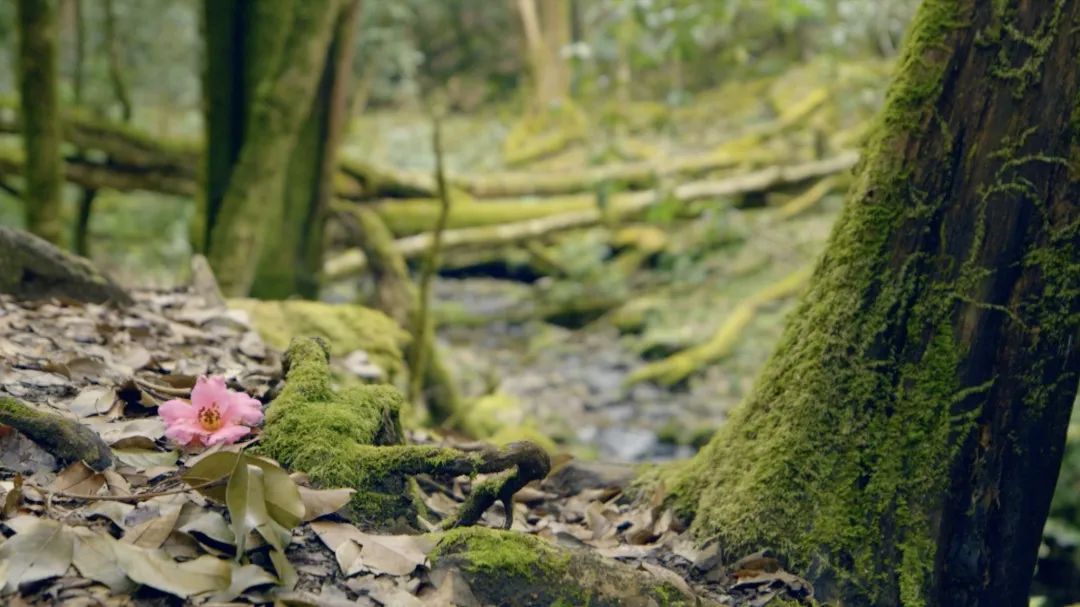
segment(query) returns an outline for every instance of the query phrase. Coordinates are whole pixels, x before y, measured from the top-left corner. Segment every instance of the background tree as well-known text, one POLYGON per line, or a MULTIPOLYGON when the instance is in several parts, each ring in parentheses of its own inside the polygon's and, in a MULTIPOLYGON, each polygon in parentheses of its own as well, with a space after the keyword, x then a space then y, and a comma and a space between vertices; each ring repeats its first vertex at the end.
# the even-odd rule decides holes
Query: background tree
MULTIPOLYGON (((195 237, 198 248, 204 249, 227 295, 249 295, 258 275, 273 272, 276 276, 259 282, 262 296, 309 292, 321 259, 321 232, 324 165, 335 160, 321 142, 337 140, 327 134, 343 104, 334 102, 334 79, 339 81, 334 40, 351 30, 341 20, 355 20, 355 3, 334 0, 257 2, 247 0, 205 1, 204 8, 207 63, 205 78, 207 145, 206 189, 195 237), (290 263, 273 263, 285 257, 290 263), (272 235, 269 229, 280 226, 272 235)), ((352 49, 352 44, 340 44, 343 53, 352 49)))
POLYGON ((62 183, 60 147, 61 131, 57 85, 57 4, 55 0, 19 0, 17 4, 18 20, 18 74, 25 159, 25 177, 24 200, 28 226, 31 231, 55 244, 64 240, 61 212, 62 196, 62 183))
POLYGON ((1060 461, 1080 360, 1080 225, 1077 114, 1080 2, 1031 3, 925 0, 913 25, 885 108, 868 143, 856 183, 806 293, 748 400, 670 487, 683 511, 694 515, 693 530, 700 538, 713 538, 733 554, 770 545, 788 554, 815 579, 818 598, 842 598, 845 605, 1026 605, 1029 581, 1060 461))

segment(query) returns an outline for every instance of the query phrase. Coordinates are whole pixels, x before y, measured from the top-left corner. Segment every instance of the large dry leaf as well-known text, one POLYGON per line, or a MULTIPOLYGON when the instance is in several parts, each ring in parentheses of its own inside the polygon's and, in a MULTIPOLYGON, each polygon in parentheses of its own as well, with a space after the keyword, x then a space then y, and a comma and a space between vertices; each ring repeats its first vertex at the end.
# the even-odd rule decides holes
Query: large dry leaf
POLYGON ((118 562, 114 545, 118 542, 113 537, 84 528, 73 528, 75 539, 73 555, 73 563, 75 567, 83 577, 103 583, 116 593, 129 594, 135 589, 135 585, 127 576, 118 562))
POLYGON ((14 592, 20 585, 63 575, 72 564, 74 541, 74 536, 69 529, 59 522, 33 517, 25 516, 8 521, 7 525, 16 530, 16 534, 0 544, 0 564, 6 565, 6 575, 3 593, 14 592))
POLYGON ((150 501, 158 508, 158 515, 145 521, 126 531, 122 539, 123 542, 144 548, 153 549, 159 548, 171 534, 176 525, 184 503, 183 496, 170 496, 163 498, 156 498, 150 501))
POLYGON ((380 535, 364 533, 351 524, 318 521, 311 523, 311 527, 325 544, 335 553, 344 572, 356 568, 355 557, 362 561, 363 566, 376 572, 399 576, 411 574, 418 566, 426 564, 427 556, 434 547, 434 542, 425 536, 407 535, 380 535), (361 549, 357 553, 348 543, 352 542, 361 549), (342 564, 342 556, 353 557, 346 559, 342 564))
POLYGON ((118 564, 133 581, 184 598, 208 593, 226 591, 230 586, 234 562, 205 555, 194 560, 181 563, 176 562, 159 550, 150 550, 121 542, 114 544, 118 564))
POLYGON ((96 495, 106 482, 104 475, 93 470, 81 462, 75 462, 60 472, 49 487, 50 491, 68 493, 83 496, 89 496, 96 495))
POLYGON ((215 550, 230 554, 235 554, 235 537, 232 529, 222 515, 212 510, 197 508, 192 503, 185 507, 177 524, 177 530, 189 536, 201 544, 215 550))
POLYGON ((214 603, 227 602, 231 601, 252 588, 259 586, 272 585, 278 582, 277 577, 258 566, 253 564, 234 567, 231 574, 230 585, 225 591, 216 594, 209 599, 214 603))
POLYGON ((164 434, 164 422, 157 418, 148 418, 128 420, 121 422, 114 422, 104 421, 97 418, 87 419, 87 424, 101 435, 102 439, 108 444, 116 448, 131 448, 152 449, 156 446, 155 441, 161 438, 164 434))
POLYGON ((175 467, 179 454, 178 450, 164 452, 152 449, 145 449, 131 448, 129 449, 112 449, 113 454, 120 462, 137 470, 141 471, 153 468, 175 467))
POLYGON ((69 410, 81 417, 86 417, 105 414, 111 409, 116 398, 114 390, 103 386, 91 386, 82 390, 68 405, 69 410))
POLYGON ((430 579, 436 591, 420 595, 424 604, 430 607, 481 607, 481 603, 473 594, 469 585, 461 571, 455 567, 436 567, 430 574, 430 579))
POLYGON ((304 508, 303 522, 308 522, 324 516, 338 512, 348 503, 355 490, 350 488, 318 490, 302 486, 297 486, 304 508))

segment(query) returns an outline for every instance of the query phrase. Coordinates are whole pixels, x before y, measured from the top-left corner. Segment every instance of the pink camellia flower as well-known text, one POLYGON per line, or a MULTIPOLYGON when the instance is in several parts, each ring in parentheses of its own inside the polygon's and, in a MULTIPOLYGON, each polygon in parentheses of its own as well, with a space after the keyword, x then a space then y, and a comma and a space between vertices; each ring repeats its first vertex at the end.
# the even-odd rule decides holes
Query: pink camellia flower
POLYGON ((253 426, 261 421, 263 417, 260 402, 246 394, 228 389, 222 377, 199 377, 191 393, 191 402, 175 399, 167 401, 159 406, 159 413, 166 425, 165 435, 174 442, 190 447, 230 444, 248 434, 253 426))

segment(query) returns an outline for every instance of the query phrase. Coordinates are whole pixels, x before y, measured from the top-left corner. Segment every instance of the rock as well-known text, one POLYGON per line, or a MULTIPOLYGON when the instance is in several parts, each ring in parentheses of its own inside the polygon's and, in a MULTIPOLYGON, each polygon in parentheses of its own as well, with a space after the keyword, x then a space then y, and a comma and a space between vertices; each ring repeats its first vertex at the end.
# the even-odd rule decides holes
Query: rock
POLYGON ((575 495, 586 489, 625 488, 636 476, 636 467, 630 464, 613 462, 572 460, 564 465, 554 470, 542 484, 545 489, 561 496, 575 495))

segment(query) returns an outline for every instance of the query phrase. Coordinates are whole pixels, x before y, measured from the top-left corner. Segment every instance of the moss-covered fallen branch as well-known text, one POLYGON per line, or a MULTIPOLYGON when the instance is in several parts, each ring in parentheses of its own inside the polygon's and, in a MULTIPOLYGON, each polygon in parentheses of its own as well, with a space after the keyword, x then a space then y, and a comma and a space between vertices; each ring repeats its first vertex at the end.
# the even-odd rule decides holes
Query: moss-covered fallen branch
MULTIPOLYGON (((521 242, 564 231, 597 225, 605 219, 592 196, 563 196, 532 203, 515 200, 477 202, 454 205, 449 218, 449 229, 442 235, 443 250, 488 247, 521 242)), ((675 188, 670 195, 677 201, 686 203, 704 199, 761 192, 845 171, 855 165, 857 153, 847 152, 828 159, 788 166, 775 166, 723 179, 687 183, 675 188)), ((408 234, 394 241, 394 248, 406 259, 416 258, 430 247, 431 233, 438 211, 438 202, 423 200, 382 202, 374 208, 396 235, 408 234)), ((611 218, 624 219, 633 217, 658 201, 658 196, 652 192, 628 192, 611 197, 607 212, 611 218)), ((323 269, 326 280, 335 280, 363 271, 367 262, 366 257, 355 248, 327 258, 323 269)), ((337 204, 335 210, 349 215, 367 211, 353 205, 337 204)))
POLYGON ((506 500, 524 484, 544 478, 551 467, 546 452, 530 443, 514 443, 505 448, 469 452, 444 447, 404 445, 399 415, 404 400, 397 390, 388 386, 360 386, 340 391, 332 389, 326 346, 313 338, 296 338, 286 352, 286 386, 269 408, 259 450, 290 468, 306 472, 314 483, 327 487, 350 487, 356 489, 347 511, 353 520, 375 528, 416 527, 418 514, 423 508, 416 496, 410 476, 422 473, 438 476, 450 476, 507 472, 481 484, 485 489, 474 493, 450 526, 473 524, 495 499, 506 500))
POLYGON ((806 267, 792 273, 775 283, 771 284, 739 303, 719 328, 706 342, 663 359, 640 367, 629 375, 625 381, 628 386, 647 381, 654 381, 663 385, 673 385, 683 380, 696 371, 729 355, 733 350, 741 333, 752 320, 760 307, 774 300, 795 295, 805 286, 811 274, 811 267, 806 267))
POLYGON ((104 470, 112 464, 112 454, 110 449, 95 432, 73 420, 54 414, 38 410, 12 397, 0 395, 0 423, 13 428, 37 444, 63 464, 82 461, 95 470, 104 470))

